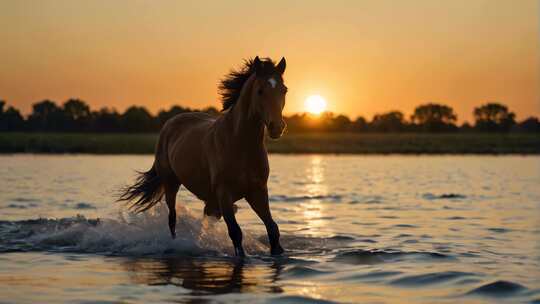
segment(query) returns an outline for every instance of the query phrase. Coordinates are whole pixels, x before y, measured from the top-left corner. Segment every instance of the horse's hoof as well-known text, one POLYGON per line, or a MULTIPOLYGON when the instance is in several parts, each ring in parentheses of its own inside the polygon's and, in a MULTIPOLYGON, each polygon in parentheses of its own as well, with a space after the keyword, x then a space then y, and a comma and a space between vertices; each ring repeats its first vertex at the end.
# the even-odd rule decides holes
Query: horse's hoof
POLYGON ((244 251, 243 248, 235 248, 235 255, 236 257, 240 257, 242 258, 246 256, 244 251))
POLYGON ((282 255, 284 253, 284 249, 280 246, 279 246, 275 248, 272 248, 271 251, 271 255, 282 255))
POLYGON ((173 240, 176 239, 176 233, 172 233, 171 236, 173 240))

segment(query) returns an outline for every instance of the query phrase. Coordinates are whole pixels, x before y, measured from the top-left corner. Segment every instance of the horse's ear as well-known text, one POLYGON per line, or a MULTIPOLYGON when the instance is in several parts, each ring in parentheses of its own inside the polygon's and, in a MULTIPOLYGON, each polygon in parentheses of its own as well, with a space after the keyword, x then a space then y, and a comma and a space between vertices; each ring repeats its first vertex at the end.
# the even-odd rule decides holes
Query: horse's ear
POLYGON ((282 58, 276 67, 277 72, 281 74, 283 74, 286 68, 286 61, 284 57, 282 57, 282 58))
POLYGON ((262 74, 262 72, 263 68, 262 63, 258 56, 257 55, 253 61, 253 65, 255 73, 258 75, 262 74))

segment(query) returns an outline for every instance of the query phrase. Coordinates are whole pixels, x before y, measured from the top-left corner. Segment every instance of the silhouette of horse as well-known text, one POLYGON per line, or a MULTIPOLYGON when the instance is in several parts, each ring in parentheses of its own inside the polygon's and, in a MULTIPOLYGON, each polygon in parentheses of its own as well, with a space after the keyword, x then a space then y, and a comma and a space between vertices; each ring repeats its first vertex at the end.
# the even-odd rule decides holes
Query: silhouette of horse
POLYGON ((134 185, 127 187, 118 200, 122 201, 133 202, 132 207, 138 212, 143 212, 157 204, 164 195, 169 211, 169 226, 172 237, 175 238, 176 214, 176 195, 181 184, 205 203, 204 213, 219 218, 223 216, 237 256, 245 256, 242 244, 242 231, 235 218, 235 202, 244 198, 264 223, 267 231, 272 255, 284 253, 279 241, 279 228, 272 218, 269 206, 267 183, 269 172, 268 157, 264 141, 265 127, 273 140, 281 137, 286 126, 282 116, 287 89, 283 82, 282 76, 286 67, 285 57, 276 66, 271 59, 255 57, 246 61, 240 70, 230 72, 222 81, 220 87, 224 113, 216 118, 204 113, 185 113, 177 115, 167 121, 161 130, 155 153, 155 159, 152 167, 149 171, 140 173, 134 185))

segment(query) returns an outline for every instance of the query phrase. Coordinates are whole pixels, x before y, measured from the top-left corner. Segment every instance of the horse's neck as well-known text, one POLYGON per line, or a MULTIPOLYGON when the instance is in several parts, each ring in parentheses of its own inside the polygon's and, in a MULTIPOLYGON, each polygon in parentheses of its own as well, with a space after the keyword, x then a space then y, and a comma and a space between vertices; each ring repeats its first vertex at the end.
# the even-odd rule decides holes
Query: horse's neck
POLYGON ((262 144, 264 139, 264 126, 262 120, 250 113, 251 102, 251 92, 254 79, 253 75, 245 84, 239 98, 231 110, 226 115, 228 116, 227 123, 229 123, 232 134, 235 139, 235 144, 245 144, 252 146, 262 144))

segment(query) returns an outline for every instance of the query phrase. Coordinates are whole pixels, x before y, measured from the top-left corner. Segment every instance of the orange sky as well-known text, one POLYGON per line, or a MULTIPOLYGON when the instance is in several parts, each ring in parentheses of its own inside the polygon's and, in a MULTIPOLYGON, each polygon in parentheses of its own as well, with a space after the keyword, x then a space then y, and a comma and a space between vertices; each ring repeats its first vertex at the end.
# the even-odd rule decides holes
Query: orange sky
POLYGON ((530 115, 540 116, 540 2, 523 0, 447 1, 337 1, 122 1, 34 1, 0 1, 0 98, 28 113, 32 103, 47 98, 61 102, 70 97, 78 97, 90 103, 92 107, 111 106, 121 110, 132 104, 146 105, 152 111, 178 104, 194 107, 219 106, 216 85, 224 73, 241 63, 241 59, 256 55, 287 58, 286 82, 289 88, 286 113, 303 111, 304 98, 312 94, 322 95, 328 100, 329 110, 354 117, 361 115, 370 118, 376 113, 397 109, 410 114, 416 105, 430 100, 454 106, 461 121, 470 120, 473 107, 487 101, 502 101, 517 113, 518 120, 530 115))

